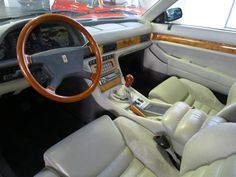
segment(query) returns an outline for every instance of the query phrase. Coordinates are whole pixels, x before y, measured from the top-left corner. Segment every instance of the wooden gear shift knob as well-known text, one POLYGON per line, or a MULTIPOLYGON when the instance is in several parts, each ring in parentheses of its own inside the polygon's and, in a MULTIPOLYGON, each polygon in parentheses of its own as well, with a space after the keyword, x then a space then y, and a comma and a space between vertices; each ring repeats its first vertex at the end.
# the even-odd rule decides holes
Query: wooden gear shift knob
POLYGON ((125 76, 125 86, 129 88, 132 84, 134 80, 134 79, 133 75, 129 74, 125 76))

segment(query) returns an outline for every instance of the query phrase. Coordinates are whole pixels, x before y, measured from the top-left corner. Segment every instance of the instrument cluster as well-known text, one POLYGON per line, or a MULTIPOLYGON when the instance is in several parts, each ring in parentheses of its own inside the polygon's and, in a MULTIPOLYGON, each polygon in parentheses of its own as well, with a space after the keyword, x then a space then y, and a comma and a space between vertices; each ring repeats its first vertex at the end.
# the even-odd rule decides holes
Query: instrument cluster
MULTIPOLYGON (((72 38, 67 28, 64 26, 60 24, 43 24, 38 27, 32 31, 26 43, 25 49, 25 53, 30 55, 36 53, 56 48, 75 46, 72 38)), ((0 61, 2 61, 10 59, 15 59, 16 57, 16 50, 17 40, 20 33, 21 29, 16 29, 7 34, 6 36, 0 45, 0 61)))

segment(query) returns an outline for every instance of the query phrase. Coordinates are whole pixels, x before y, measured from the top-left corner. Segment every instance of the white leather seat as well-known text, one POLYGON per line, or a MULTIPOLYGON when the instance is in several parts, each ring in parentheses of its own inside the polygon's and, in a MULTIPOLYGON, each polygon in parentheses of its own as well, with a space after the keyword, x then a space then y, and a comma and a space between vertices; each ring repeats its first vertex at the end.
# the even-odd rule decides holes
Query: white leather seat
POLYGON ((162 124, 164 128, 164 133, 167 137, 171 143, 175 152, 181 156, 182 156, 185 145, 191 137, 197 133, 201 130, 205 128, 210 128, 208 127, 216 126, 219 124, 224 123, 228 121, 228 116, 230 116, 226 114, 224 118, 217 116, 209 116, 204 112, 200 110, 196 109, 192 109, 189 105, 183 102, 177 102, 163 115, 162 120, 162 124))
POLYGON ((122 117, 118 118, 113 122, 108 116, 103 116, 74 133, 45 152, 44 157, 46 168, 36 175, 36 177, 50 177, 54 176, 81 177, 93 177, 97 176, 102 177, 113 177, 117 176, 128 177, 134 177, 138 176, 142 177, 147 176, 153 177, 158 176, 177 176, 178 172, 171 163, 170 163, 162 156, 162 152, 159 152, 153 139, 153 134, 146 129, 134 122, 128 119, 122 117))
MULTIPOLYGON (((155 101, 156 100, 161 100, 168 103, 173 104, 179 101, 181 101, 185 102, 191 106, 192 106, 205 112, 209 115, 216 115, 219 111, 223 109, 225 105, 221 103, 209 89, 199 84, 186 79, 179 79, 176 77, 171 77, 168 79, 160 84, 152 90, 150 91, 149 96, 150 99, 155 101)), ((236 84, 234 84, 231 88, 228 95, 228 98, 226 106, 231 104, 235 102, 236 100, 236 84)))
POLYGON ((84 127, 57 144, 46 151, 44 156, 45 164, 45 168, 35 176, 38 177, 93 177, 97 176, 102 177, 132 177, 136 176, 143 177, 176 177, 180 176, 185 177, 234 177, 236 173, 235 163, 236 165, 236 144, 235 140, 236 128, 236 124, 232 123, 223 123, 216 126, 205 128, 199 132, 189 140, 185 146, 180 171, 176 170, 162 151, 156 144, 153 139, 153 134, 142 126, 130 120, 123 117, 117 118, 113 123, 108 116, 104 116, 84 127))

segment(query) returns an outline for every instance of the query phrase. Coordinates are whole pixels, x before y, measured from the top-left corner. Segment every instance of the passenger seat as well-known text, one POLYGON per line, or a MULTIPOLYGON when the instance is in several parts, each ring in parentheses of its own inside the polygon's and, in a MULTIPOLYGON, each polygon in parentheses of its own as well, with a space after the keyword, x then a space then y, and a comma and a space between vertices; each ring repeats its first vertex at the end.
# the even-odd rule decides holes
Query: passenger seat
POLYGON ((215 115, 224 108, 224 107, 229 105, 236 101, 236 84, 233 84, 230 90, 228 95, 227 104, 225 105, 220 102, 215 96, 212 92, 211 90, 206 87, 199 84, 183 78, 179 79, 177 77, 173 76, 168 79, 153 89, 149 94, 149 98, 154 101, 157 100, 161 100, 167 103, 172 104, 173 104, 180 101, 184 102, 193 107, 199 109, 203 111, 209 115, 215 115))

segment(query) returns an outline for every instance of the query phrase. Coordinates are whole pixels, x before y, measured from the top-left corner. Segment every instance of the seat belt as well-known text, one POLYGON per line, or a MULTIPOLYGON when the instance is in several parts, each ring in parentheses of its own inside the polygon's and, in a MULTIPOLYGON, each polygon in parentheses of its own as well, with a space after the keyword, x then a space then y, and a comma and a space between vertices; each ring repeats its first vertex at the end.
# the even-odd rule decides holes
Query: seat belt
POLYGON ((180 169, 181 157, 177 154, 175 153, 173 148, 169 142, 166 136, 162 134, 163 135, 157 135, 153 138, 159 147, 161 147, 169 156, 173 164, 178 170, 180 169))

